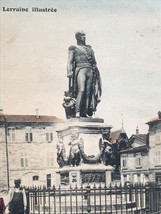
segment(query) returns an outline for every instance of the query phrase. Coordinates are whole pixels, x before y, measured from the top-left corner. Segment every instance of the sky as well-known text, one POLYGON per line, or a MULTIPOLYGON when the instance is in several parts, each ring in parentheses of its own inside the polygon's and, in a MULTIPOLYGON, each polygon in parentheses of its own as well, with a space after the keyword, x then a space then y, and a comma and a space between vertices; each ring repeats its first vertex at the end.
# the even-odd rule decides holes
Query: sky
POLYGON ((87 43, 91 45, 95 53, 97 64, 101 74, 103 89, 102 99, 97 109, 96 116, 104 119, 105 124, 112 125, 113 131, 121 128, 123 122, 124 128, 128 135, 134 134, 137 126, 139 127, 140 133, 148 133, 148 128, 147 121, 154 117, 157 117, 157 112, 161 110, 161 0, 107 0, 44 0, 0 0, 1 5, 0 26, 0 106, 5 114, 35 114, 35 109, 38 108, 40 115, 54 115, 65 120, 65 113, 62 105, 64 92, 68 87, 67 70, 68 46, 76 44, 75 34, 78 30, 82 30, 86 33, 87 43), (48 8, 52 7, 57 9, 57 13, 35 13, 31 12, 31 7, 48 8), (22 7, 27 7, 30 12, 9 12, 3 11, 3 7, 7 8, 22 7))

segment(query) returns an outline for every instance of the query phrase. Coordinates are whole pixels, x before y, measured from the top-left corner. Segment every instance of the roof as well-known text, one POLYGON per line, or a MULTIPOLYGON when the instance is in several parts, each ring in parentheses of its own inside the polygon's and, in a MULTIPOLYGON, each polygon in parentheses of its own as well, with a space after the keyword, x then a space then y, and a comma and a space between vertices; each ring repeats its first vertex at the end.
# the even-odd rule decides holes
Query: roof
POLYGON ((1 122, 5 120, 6 118, 7 122, 34 122, 32 123, 36 122, 40 122, 38 123, 45 122, 58 123, 62 123, 65 121, 61 119, 56 117, 57 116, 38 115, 40 116, 32 115, 16 115, 2 114, 4 115, 0 115, 0 120, 1 122))
POLYGON ((129 141, 132 141, 132 139, 137 139, 145 143, 146 143, 147 138, 147 134, 137 134, 139 135, 134 134, 130 137, 129 141))
POLYGON ((122 137, 124 136, 128 139, 127 135, 123 127, 121 127, 123 128, 112 132, 111 133, 111 141, 114 145, 117 141, 118 140, 122 137))
POLYGON ((116 139, 117 141, 121 132, 121 128, 120 130, 118 130, 111 132, 111 136, 110 134, 112 141, 112 143, 115 143, 116 141, 116 139))
POLYGON ((147 122, 145 123, 148 124, 149 124, 161 121, 161 118, 157 118, 159 117, 155 118, 154 118, 150 120, 147 122))
POLYGON ((147 137, 147 134, 139 134, 135 136, 139 137, 141 139, 146 141, 147 137))
POLYGON ((161 121, 161 111, 160 111, 156 114, 158 114, 158 117, 156 118, 154 118, 150 120, 145 124, 148 124, 153 123, 161 121))
POLYGON ((132 153, 144 151, 146 150, 148 153, 148 149, 147 145, 142 145, 144 146, 140 146, 132 148, 127 149, 120 152, 121 153, 132 153))

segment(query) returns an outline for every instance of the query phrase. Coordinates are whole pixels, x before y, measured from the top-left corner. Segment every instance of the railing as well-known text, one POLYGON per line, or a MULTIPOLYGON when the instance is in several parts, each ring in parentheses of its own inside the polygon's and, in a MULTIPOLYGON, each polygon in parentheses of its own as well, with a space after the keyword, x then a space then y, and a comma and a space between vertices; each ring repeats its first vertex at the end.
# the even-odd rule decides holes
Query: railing
POLYGON ((99 185, 99 186, 94 185, 92 186, 89 185, 80 187, 75 186, 74 188, 70 187, 66 188, 62 187, 49 189, 43 188, 26 188, 28 204, 28 213, 33 214, 83 214, 87 213, 104 214, 145 214, 143 213, 152 214, 157 214, 161 213, 161 187, 157 185, 151 184, 146 186, 137 185, 121 186, 108 187, 99 185))

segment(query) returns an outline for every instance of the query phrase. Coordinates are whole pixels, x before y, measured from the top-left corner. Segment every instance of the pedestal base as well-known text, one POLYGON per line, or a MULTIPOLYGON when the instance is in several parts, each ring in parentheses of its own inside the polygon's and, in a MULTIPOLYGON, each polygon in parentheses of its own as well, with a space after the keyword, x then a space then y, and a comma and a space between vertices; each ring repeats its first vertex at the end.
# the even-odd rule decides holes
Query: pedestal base
POLYGON ((97 184, 103 183, 109 185, 111 181, 111 173, 114 168, 106 164, 106 167, 104 164, 103 157, 106 147, 100 143, 102 138, 103 133, 110 133, 112 126, 104 124, 104 120, 100 118, 74 118, 72 119, 68 119, 64 128, 60 130, 57 130, 58 137, 60 141, 59 147, 62 147, 64 152, 60 160, 61 164, 58 165, 63 168, 56 170, 57 176, 57 181, 58 179, 57 185, 75 185, 80 186, 84 184, 93 183, 97 184), (71 160, 78 157, 77 155, 79 155, 80 162, 73 165, 71 160), (73 141, 73 134, 76 133, 78 138, 73 141), (64 162, 64 166, 62 163, 64 162), (70 166, 72 165, 75 167, 70 166))
POLYGON ((94 185, 98 185, 103 184, 107 186, 109 186, 111 182, 111 174, 113 171, 113 167, 111 166, 105 166, 102 164, 88 165, 90 164, 82 164, 81 166, 75 167, 63 167, 62 169, 58 169, 56 172, 58 178, 60 179, 58 183, 57 182, 57 186, 61 185, 68 186, 76 186, 76 184, 79 188, 82 185, 88 185, 86 184, 94 185))

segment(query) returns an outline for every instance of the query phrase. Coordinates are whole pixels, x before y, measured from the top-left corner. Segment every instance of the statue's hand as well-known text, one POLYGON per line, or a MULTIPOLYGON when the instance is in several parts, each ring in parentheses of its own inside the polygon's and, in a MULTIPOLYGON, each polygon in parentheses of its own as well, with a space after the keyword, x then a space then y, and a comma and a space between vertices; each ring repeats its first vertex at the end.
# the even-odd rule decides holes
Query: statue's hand
POLYGON ((68 78, 71 78, 73 76, 73 72, 68 72, 67 75, 68 78))

